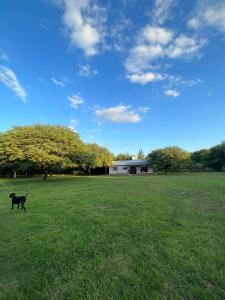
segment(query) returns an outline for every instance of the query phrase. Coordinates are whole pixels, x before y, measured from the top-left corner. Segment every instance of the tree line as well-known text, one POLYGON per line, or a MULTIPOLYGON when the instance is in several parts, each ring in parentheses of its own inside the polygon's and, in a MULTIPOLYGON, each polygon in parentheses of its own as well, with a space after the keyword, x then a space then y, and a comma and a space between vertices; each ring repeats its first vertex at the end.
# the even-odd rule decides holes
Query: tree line
POLYGON ((3 133, 0 133, 0 172, 1 176, 12 176, 16 178, 17 174, 26 175, 43 174, 43 179, 47 180, 48 174, 59 173, 69 173, 78 172, 84 174, 90 174, 94 170, 101 170, 98 172, 106 172, 106 168, 110 165, 113 159, 113 155, 107 148, 94 144, 85 144, 80 138, 79 134, 66 127, 62 126, 38 125, 24 126, 17 126, 3 133))
MULTIPOLYGON (((95 144, 88 144, 83 142, 80 138, 79 134, 66 127, 62 126, 42 125, 36 124, 28 126, 17 126, 7 131, 0 134, 0 175, 10 177, 20 175, 26 176, 38 174, 43 174, 43 179, 47 180, 48 174, 59 173, 65 173, 72 174, 77 173, 90 175, 91 174, 100 174, 107 173, 107 168, 111 166, 112 160, 131 160, 133 156, 127 153, 122 153, 115 156, 106 148, 95 144)), ((225 142, 208 149, 203 149, 191 153, 179 147, 168 147, 154 150, 145 156, 143 151, 140 148, 137 154, 137 159, 147 159, 152 166, 155 172, 179 172, 188 171, 192 172, 197 171, 225 171, 225 142)))
MULTIPOLYGON (((225 141, 220 144, 215 146, 208 149, 202 149, 191 153, 181 148, 176 146, 153 150, 146 157, 141 149, 140 149, 137 155, 137 159, 147 159, 152 166, 155 172, 166 172, 164 173, 173 172, 183 172, 187 171, 192 172, 200 171, 198 172, 217 171, 225 171, 225 141)), ((116 160, 129 160, 133 157, 127 153, 121 153, 116 156, 116 160)))

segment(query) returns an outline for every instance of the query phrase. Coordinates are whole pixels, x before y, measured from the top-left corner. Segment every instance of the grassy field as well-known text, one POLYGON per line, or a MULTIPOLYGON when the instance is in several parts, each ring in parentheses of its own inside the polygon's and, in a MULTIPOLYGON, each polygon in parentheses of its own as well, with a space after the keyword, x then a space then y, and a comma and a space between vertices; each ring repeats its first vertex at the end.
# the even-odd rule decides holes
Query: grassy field
POLYGON ((207 174, 196 174, 138 177, 60 177, 52 178, 47 182, 43 182, 39 179, 0 180, 0 299, 40 300, 45 299, 170 299, 225 299, 225 173, 209 173, 207 174), (12 212, 8 196, 10 192, 24 193, 27 189, 30 194, 27 204, 27 213, 16 209, 12 212))

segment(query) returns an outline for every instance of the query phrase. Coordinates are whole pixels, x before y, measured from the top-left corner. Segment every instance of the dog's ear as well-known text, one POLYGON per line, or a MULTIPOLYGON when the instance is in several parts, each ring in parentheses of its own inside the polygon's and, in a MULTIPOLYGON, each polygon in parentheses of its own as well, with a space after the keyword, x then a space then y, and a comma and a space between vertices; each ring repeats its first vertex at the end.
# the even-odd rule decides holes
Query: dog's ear
POLYGON ((12 193, 8 196, 11 198, 17 194, 14 193, 12 193))

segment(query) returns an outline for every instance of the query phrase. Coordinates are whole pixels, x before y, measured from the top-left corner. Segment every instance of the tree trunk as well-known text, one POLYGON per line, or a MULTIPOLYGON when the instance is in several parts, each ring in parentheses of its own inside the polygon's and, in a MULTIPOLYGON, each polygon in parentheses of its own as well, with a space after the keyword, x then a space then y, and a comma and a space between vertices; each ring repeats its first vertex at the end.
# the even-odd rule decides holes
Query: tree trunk
POLYGON ((46 170, 44 170, 43 179, 44 180, 46 181, 48 178, 48 171, 46 170))
POLYGON ((13 178, 16 178, 17 176, 17 171, 15 169, 13 172, 13 178))

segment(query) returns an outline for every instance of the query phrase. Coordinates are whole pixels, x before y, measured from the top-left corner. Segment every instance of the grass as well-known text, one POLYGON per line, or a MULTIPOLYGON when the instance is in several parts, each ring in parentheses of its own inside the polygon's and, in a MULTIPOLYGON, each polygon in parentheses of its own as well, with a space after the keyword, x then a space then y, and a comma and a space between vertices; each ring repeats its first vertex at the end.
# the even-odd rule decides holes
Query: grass
POLYGON ((0 180, 0 299, 19 299, 23 300, 60 299, 225 299, 225 173, 209 173, 207 174, 196 174, 138 177, 55 177, 45 183, 38 179, 0 180), (10 201, 8 197, 10 192, 24 193, 27 189, 30 193, 25 214, 22 210, 10 211, 10 201))

